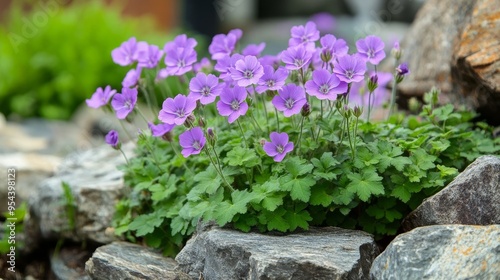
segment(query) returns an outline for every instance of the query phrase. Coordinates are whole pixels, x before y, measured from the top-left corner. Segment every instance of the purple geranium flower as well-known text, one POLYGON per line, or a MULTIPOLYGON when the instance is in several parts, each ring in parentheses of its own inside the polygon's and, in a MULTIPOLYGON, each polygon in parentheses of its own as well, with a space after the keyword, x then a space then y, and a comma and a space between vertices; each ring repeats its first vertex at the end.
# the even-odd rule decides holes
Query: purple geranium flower
POLYGON ((114 148, 118 148, 119 144, 119 135, 117 131, 115 130, 110 130, 105 137, 105 142, 114 148))
POLYGON ((169 124, 182 125, 185 121, 188 116, 193 112, 196 107, 196 100, 192 98, 179 94, 174 98, 168 98, 164 101, 162 105, 162 109, 159 113, 158 119, 165 123, 169 124))
POLYGON ((208 58, 204 57, 198 62, 193 65, 193 71, 197 73, 200 72, 202 72, 204 70, 211 71, 213 67, 212 63, 211 62, 208 58))
POLYGON ((300 45, 304 45, 308 49, 315 49, 315 42, 320 38, 320 34, 316 27, 316 25, 314 22, 308 21, 305 26, 295 26, 291 28, 291 37, 289 40, 289 47, 292 47, 300 45))
POLYGON ((190 92, 188 96, 196 100, 200 100, 200 104, 206 105, 211 103, 215 101, 216 96, 218 96, 222 90, 224 86, 223 84, 220 84, 218 79, 215 75, 211 74, 207 75, 204 73, 200 72, 195 77, 190 80, 189 86, 190 92))
POLYGON ((232 123, 238 118, 246 113, 248 109, 248 104, 246 103, 247 93, 246 89, 239 86, 232 87, 234 88, 228 87, 224 88, 220 95, 220 99, 217 103, 217 109, 220 115, 224 116, 228 116, 228 122, 232 123))
POLYGON ((146 43, 142 44, 141 45, 142 41, 138 44, 138 48, 136 54, 137 59, 138 63, 138 67, 149 68, 155 68, 162 57, 164 53, 162 50, 160 50, 158 46, 154 45, 150 45, 146 43))
POLYGON ((263 42, 259 44, 250 44, 242 50, 242 55, 246 56, 249 55, 259 57, 261 53, 264 49, 267 43, 263 42))
POLYGON ((173 129, 176 126, 173 124, 168 124, 164 123, 158 124, 156 125, 150 122, 149 121, 148 126, 150 129, 153 137, 162 137, 173 129))
POLYGON ((359 39, 356 43, 356 46, 359 54, 369 62, 374 65, 378 65, 382 59, 384 59, 386 55, 384 49, 385 45, 383 41, 378 37, 373 35, 370 35, 363 39, 359 39))
POLYGON ((262 93, 267 90, 278 90, 283 87, 288 76, 288 71, 282 67, 278 68, 275 73, 273 66, 266 65, 264 68, 264 74, 259 80, 256 90, 258 93, 262 93))
POLYGON ((232 81, 230 70, 230 69, 234 68, 235 65, 237 61, 244 58, 242 55, 238 54, 234 54, 231 56, 227 56, 223 58, 219 59, 214 67, 214 69, 220 73, 219 77, 225 81, 227 82, 232 81))
POLYGON ((192 70, 192 65, 196 62, 197 56, 196 51, 192 48, 177 48, 168 51, 165 60, 165 64, 167 65, 166 69, 169 75, 174 75, 181 76, 187 72, 192 70))
POLYGON ((347 83, 339 80, 335 74, 332 74, 328 71, 323 69, 320 69, 313 71, 312 80, 307 81, 305 85, 307 93, 318 98, 318 99, 322 100, 326 99, 335 101, 337 94, 341 94, 346 93, 348 88, 347 83))
POLYGON ((281 162, 287 153, 291 152, 294 148, 294 143, 289 141, 289 137, 287 133, 283 132, 283 133, 272 132, 270 135, 271 142, 265 142, 263 148, 267 155, 273 158, 275 162, 281 162))
POLYGON ((281 57, 282 60, 285 64, 285 68, 289 70, 297 70, 301 68, 306 66, 308 64, 312 57, 312 53, 307 50, 303 45, 301 45, 294 47, 290 47, 286 50, 282 52, 281 57))
POLYGON ((204 135, 203 130, 199 127, 195 127, 179 135, 179 143, 183 149, 181 152, 183 156, 187 158, 189 156, 195 154, 199 154, 203 148, 206 142, 206 139, 204 135))
POLYGON ((134 109, 137 99, 138 92, 136 88, 128 88, 124 87, 126 88, 122 88, 122 92, 114 95, 111 104, 116 113, 117 119, 125 119, 130 112, 134 109))
POLYGON ((341 57, 338 57, 334 67, 333 71, 341 81, 349 83, 362 81, 364 79, 364 75, 366 71, 366 62, 361 58, 355 55, 346 55, 341 57))
POLYGON ((330 58, 329 62, 333 59, 346 55, 348 52, 348 46, 345 40, 341 39, 337 39, 334 35, 328 34, 319 39, 322 47, 322 54, 330 58))
POLYGON ((280 65, 281 60, 280 59, 278 56, 272 55, 265 55, 261 57, 260 56, 259 61, 263 66, 267 65, 271 66, 275 69, 277 69, 280 65))
POLYGON ((263 67, 255 56, 246 56, 242 59, 236 61, 234 68, 230 68, 231 78, 236 81, 239 86, 244 87, 254 84, 258 82, 260 77, 264 74, 263 67))
POLYGON ((111 54, 112 56, 113 61, 117 64, 122 66, 126 66, 131 64, 135 61, 135 57, 137 48, 137 42, 135 37, 132 37, 127 41, 121 44, 120 47, 114 49, 111 54))
POLYGON ((209 52, 212 56, 212 59, 217 60, 229 55, 234 51, 237 42, 241 37, 242 33, 240 29, 236 29, 230 31, 227 35, 223 34, 219 34, 214 36, 211 43, 209 47, 209 52))
POLYGON ((164 52, 166 53, 170 51, 174 50, 178 48, 194 49, 195 48, 197 44, 196 40, 192 38, 188 38, 186 34, 183 34, 176 36, 176 38, 172 41, 165 44, 164 48, 164 52))
POLYGON ((408 67, 407 63, 403 63, 399 65, 397 66, 399 67, 396 67, 397 74, 401 76, 404 76, 410 73, 410 71, 408 67))
POLYGON ((104 90, 100 87, 96 89, 96 90, 91 97, 91 98, 86 100, 86 105, 92 108, 98 108, 107 104, 111 98, 116 92, 116 90, 112 90, 110 86, 106 86, 104 90))
POLYGON ((142 69, 141 67, 137 67, 137 69, 130 69, 127 73, 125 77, 122 82, 122 86, 128 88, 136 86, 138 82, 141 75, 142 69))
POLYGON ((334 16, 331 14, 327 12, 323 12, 315 14, 309 19, 317 25, 317 29, 321 32, 323 33, 327 33, 331 32, 335 29, 336 25, 336 21, 334 16))
POLYGON ((294 84, 289 84, 284 86, 272 100, 272 104, 276 107, 276 109, 283 112, 285 117, 289 117, 295 114, 300 113, 301 109, 306 102, 306 96, 303 88, 298 86, 294 84))

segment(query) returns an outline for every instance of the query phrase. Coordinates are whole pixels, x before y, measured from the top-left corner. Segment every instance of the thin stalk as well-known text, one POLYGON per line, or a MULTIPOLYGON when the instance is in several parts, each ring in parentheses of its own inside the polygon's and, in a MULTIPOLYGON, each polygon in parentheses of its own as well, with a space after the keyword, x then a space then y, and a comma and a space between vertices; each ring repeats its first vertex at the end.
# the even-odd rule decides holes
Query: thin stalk
MULTIPOLYGON (((170 142, 171 144, 172 149, 178 158, 179 156, 180 158, 180 155, 173 143, 174 142, 170 142)), ((186 164, 183 160, 183 167, 187 170, 194 175, 195 175, 194 171, 186 165, 186 164)))
POLYGON ((126 155, 121 148, 117 149, 120 151, 125 159, 128 166, 130 166, 129 160, 128 159, 126 155))
POLYGON ((139 113, 139 114, 145 122, 147 125, 148 123, 148 121, 144 114, 142 112, 137 105, 133 108, 139 113))
POLYGON ((370 118, 372 105, 371 99, 373 92, 369 92, 368 106, 367 121, 368 122, 370 122, 370 118))
MULTIPOLYGON (((267 127, 267 131, 268 135, 270 133, 269 128, 269 124, 267 108, 264 94, 266 94, 264 93, 260 95, 262 96, 261 97, 264 110, 266 122, 267 127)), ((254 87, 255 89, 255 86, 254 87)))
POLYGON ((305 117, 302 116, 300 126, 300 132, 298 137, 298 141, 296 142, 298 142, 297 155, 300 155, 301 138, 302 137, 303 127, 303 122, 305 117))
POLYGON ((239 123, 239 119, 236 120, 236 121, 240 130, 241 133, 244 140, 245 145, 246 147, 250 147, 245 136, 243 129, 240 122, 239 123))
POLYGON ((209 152, 209 150, 208 149, 204 149, 205 152, 209 158, 214 167, 218 173, 221 177, 223 181, 226 185, 228 187, 229 191, 233 192, 234 190, 231 186, 227 181, 221 170, 218 168, 209 152))
POLYGON ((280 126, 278 114, 278 111, 275 106, 275 113, 277 124, 277 130, 279 134, 280 132, 280 126))
POLYGON ((394 108, 395 105, 396 89, 397 84, 396 77, 394 77, 393 80, 391 94, 389 110, 386 120, 388 120, 391 115, 392 115, 394 108))

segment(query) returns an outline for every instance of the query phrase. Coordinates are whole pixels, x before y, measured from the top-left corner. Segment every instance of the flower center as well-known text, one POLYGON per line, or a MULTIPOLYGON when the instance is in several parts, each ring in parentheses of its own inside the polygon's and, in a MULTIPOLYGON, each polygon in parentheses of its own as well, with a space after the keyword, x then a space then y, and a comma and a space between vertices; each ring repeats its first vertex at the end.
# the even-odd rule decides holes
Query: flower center
POLYGON ((304 63, 302 59, 295 59, 294 62, 295 62, 295 66, 300 67, 302 67, 304 63))
POLYGON ((322 85, 319 89, 320 92, 324 94, 328 94, 329 90, 329 85, 327 84, 323 84, 325 85, 322 85))
POLYGON ((273 80, 267 80, 266 83, 267 86, 270 87, 274 87, 275 85, 275 81, 273 80))
POLYGON ((367 53, 369 58, 373 58, 375 54, 374 50, 370 48, 367 53))
POLYGON ((192 147, 196 150, 200 150, 201 149, 201 145, 200 145, 199 141, 195 141, 192 143, 192 147))
POLYGON ((284 147, 281 145, 277 145, 276 147, 276 151, 281 154, 282 153, 284 152, 284 147))
POLYGON ((354 75, 354 71, 352 70, 347 70, 345 73, 346 77, 349 77, 347 78, 352 79, 353 75, 354 75))
POLYGON ((240 104, 237 100, 234 100, 231 102, 231 106, 232 110, 236 111, 239 110, 240 106, 240 104))
POLYGON ((286 100, 285 103, 285 107, 289 109, 291 109, 293 106, 295 101, 292 99, 290 98, 286 100))
POLYGON ((182 59, 178 61, 177 66, 179 68, 185 67, 185 61, 182 59))
POLYGON ((303 42, 308 42, 308 36, 305 34, 301 36, 302 43, 303 42))
POLYGON ((183 109, 179 109, 174 113, 178 116, 176 117, 183 118, 185 115, 185 113, 183 109))
POLYGON ((252 71, 247 69, 248 70, 245 70, 243 74, 245 78, 249 79, 253 77, 253 73, 252 71))
POLYGON ((201 94, 204 96, 209 96, 210 94, 210 88, 208 86, 204 86, 201 92, 201 94))
POLYGON ((125 101, 124 105, 127 109, 131 109, 131 103, 128 99, 127 101, 125 101))

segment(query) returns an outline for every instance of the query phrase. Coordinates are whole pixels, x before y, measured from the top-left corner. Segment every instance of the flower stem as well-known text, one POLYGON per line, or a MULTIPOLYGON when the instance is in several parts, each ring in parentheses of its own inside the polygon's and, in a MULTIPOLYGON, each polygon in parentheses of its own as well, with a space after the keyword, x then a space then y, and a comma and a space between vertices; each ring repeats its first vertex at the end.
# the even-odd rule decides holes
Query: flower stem
POLYGON ((389 111, 386 119, 387 121, 392 114, 394 110, 395 103, 396 91, 397 84, 396 77, 393 77, 393 81, 392 85, 391 96, 390 100, 389 111))
POLYGON ((236 120, 236 121, 239 127, 241 133, 244 140, 245 145, 246 147, 250 147, 248 143, 243 130, 240 121, 239 123, 239 119, 236 120))
POLYGON ((130 163, 126 155, 123 151, 122 148, 117 149, 120 151, 125 159, 128 166, 130 166, 130 163))
POLYGON ((278 112, 277 108, 275 106, 275 113, 277 124, 277 130, 279 134, 280 132, 280 126, 278 112))
POLYGON ((371 99, 373 92, 371 91, 370 93, 369 91, 368 107, 367 118, 367 122, 370 122, 370 117, 371 113, 372 103, 371 99))
POLYGON ((223 181, 226 185, 228 187, 229 191, 233 192, 234 190, 230 184, 227 181, 224 175, 223 174, 222 169, 219 169, 216 164, 211 155, 210 154, 208 149, 204 149, 205 153, 206 153, 210 160, 217 172, 221 177, 223 181))
POLYGON ((304 116, 302 116, 300 126, 300 132, 298 138, 297 144, 298 146, 297 151, 297 155, 300 155, 301 140, 303 129, 304 116))
MULTIPOLYGON (((261 97, 264 110, 265 118, 266 119, 267 131, 268 135, 270 133, 269 128, 269 122, 267 109, 265 97, 264 95, 266 93, 264 93, 260 95, 262 96, 261 97)), ((255 89, 255 86, 254 87, 255 89)))

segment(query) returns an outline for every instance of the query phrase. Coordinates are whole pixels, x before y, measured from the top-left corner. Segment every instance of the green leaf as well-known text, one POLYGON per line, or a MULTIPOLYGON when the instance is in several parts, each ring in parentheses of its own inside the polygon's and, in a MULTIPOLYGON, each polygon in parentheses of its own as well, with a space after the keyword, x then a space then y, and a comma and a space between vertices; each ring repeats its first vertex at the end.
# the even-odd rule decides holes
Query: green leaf
POLYGON ((352 193, 356 193, 361 200, 365 202, 369 199, 371 195, 380 195, 384 194, 384 188, 381 182, 382 178, 377 174, 375 170, 367 168, 362 170, 361 173, 352 173, 346 176, 352 181, 347 185, 346 190, 352 193))
POLYGON ((404 185, 399 185, 401 186, 398 186, 392 190, 391 195, 401 200, 401 201, 405 203, 409 201, 411 197, 411 193, 406 189, 404 185))
POLYGON ((136 231, 136 235, 139 236, 145 236, 145 235, 153 232, 155 228, 160 226, 163 222, 164 218, 159 215, 159 212, 153 212, 153 213, 141 215, 134 218, 132 222, 129 225, 129 230, 136 231))
POLYGON ((333 168, 339 164, 339 163, 333 156, 331 152, 327 152, 322 155, 320 159, 314 158, 310 159, 315 168, 313 172, 314 175, 323 179, 330 181, 336 179, 337 175, 336 173, 332 172, 330 172, 333 168))
POLYGON ((222 201, 217 207, 214 214, 217 223, 222 226, 232 221, 232 220, 236 214, 243 214, 247 212, 247 205, 253 198, 253 196, 245 190, 241 191, 240 190, 236 190, 231 194, 232 202, 226 201, 222 201))
POLYGON ((311 194, 310 187, 316 183, 312 176, 309 176, 301 178, 293 178, 291 174, 280 178, 280 182, 284 190, 290 191, 290 194, 293 200, 299 200, 304 202, 308 202, 311 194))
POLYGON ((309 226, 308 222, 312 220, 312 218, 309 213, 308 211, 304 210, 297 211, 297 209, 296 208, 296 212, 287 211, 284 216, 285 220, 288 222, 290 231, 294 231, 297 227, 307 230, 309 226))
POLYGON ((327 191, 328 187, 324 185, 322 186, 314 186, 311 190, 311 194, 309 202, 312 205, 321 205, 324 207, 328 207, 333 201, 333 196, 327 193, 327 191))
POLYGON ((282 232, 286 232, 290 227, 290 226, 287 221, 287 220, 284 219, 284 215, 285 215, 287 211, 283 208, 279 208, 272 212, 268 211, 262 211, 260 215, 259 216, 259 222, 262 224, 267 225, 267 229, 268 231, 277 230, 282 232))
POLYGON ((314 167, 312 164, 307 164, 305 160, 301 159, 298 157, 290 157, 285 163, 285 167, 292 177, 296 178, 297 177, 311 172, 314 167))
POLYGON ((199 173, 194 176, 194 180, 195 182, 199 182, 204 188, 206 193, 210 195, 211 194, 215 193, 222 183, 222 180, 216 170, 211 164, 205 171, 199 173))
POLYGON ((454 175, 458 174, 458 170, 456 168, 443 166, 444 165, 437 165, 437 167, 440 172, 440 176, 443 178, 450 176, 454 176, 454 175))
POLYGON ((256 154, 254 149, 250 149, 245 147, 237 146, 227 153, 226 157, 224 161, 225 162, 229 165, 232 166, 239 166, 252 167, 260 164, 261 160, 260 159, 256 154))
POLYGON ((347 205, 351 203, 353 199, 354 195, 354 193, 346 190, 346 189, 335 188, 332 194, 333 198, 333 202, 340 205, 347 205))
POLYGON ((380 161, 379 160, 369 149, 365 147, 362 147, 358 149, 354 163, 354 166, 360 169, 362 169, 376 164, 380 161))

